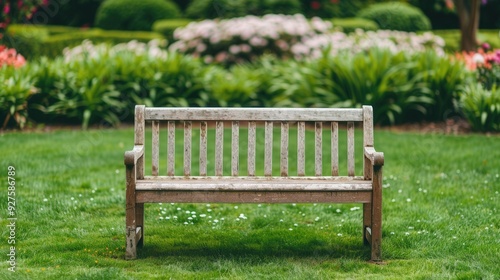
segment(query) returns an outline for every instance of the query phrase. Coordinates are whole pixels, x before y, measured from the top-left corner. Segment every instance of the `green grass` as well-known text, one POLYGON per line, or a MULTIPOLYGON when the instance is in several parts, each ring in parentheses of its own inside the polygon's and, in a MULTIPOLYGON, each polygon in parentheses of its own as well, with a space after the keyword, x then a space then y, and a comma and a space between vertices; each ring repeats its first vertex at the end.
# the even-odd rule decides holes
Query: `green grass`
POLYGON ((0 279, 297 279, 494 279, 500 275, 498 260, 500 253, 500 217, 499 213, 500 183, 499 137, 479 135, 451 136, 377 131, 375 137, 377 150, 385 152, 383 219, 383 255, 386 265, 368 264, 369 248, 363 246, 361 236, 361 211, 356 204, 284 204, 280 205, 232 204, 149 204, 146 208, 145 247, 140 250, 136 261, 124 261, 124 184, 123 152, 132 147, 133 133, 131 129, 116 130, 62 131, 47 133, 9 133, 0 135, 1 167, 0 198, 1 235, 0 279), (9 165, 16 167, 16 242, 17 272, 9 273, 7 260, 9 232, 7 226, 7 170, 9 165))
MULTIPOLYGON (((445 41, 445 50, 448 52, 455 52, 460 51, 460 30, 453 29, 455 30, 431 30, 434 34, 442 37, 445 41)), ((492 30, 482 29, 478 31, 477 39, 481 43, 485 42, 490 44, 493 49, 497 49, 500 48, 500 39, 499 30, 492 30)))

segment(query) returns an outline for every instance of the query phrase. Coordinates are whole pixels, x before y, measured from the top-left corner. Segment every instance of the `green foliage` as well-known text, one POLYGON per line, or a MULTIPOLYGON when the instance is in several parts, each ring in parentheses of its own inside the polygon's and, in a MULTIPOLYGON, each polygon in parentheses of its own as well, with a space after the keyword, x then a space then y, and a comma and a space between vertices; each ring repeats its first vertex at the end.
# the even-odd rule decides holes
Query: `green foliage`
POLYGON ((172 18, 176 18, 180 16, 179 8, 172 2, 165 0, 143 0, 139 1, 131 0, 107 0, 102 3, 97 12, 95 23, 96 27, 111 30, 140 30, 149 31, 156 20, 172 18))
POLYGON ((417 66, 410 73, 411 76, 421 76, 421 82, 425 84, 428 90, 429 96, 434 102, 425 106, 425 111, 415 114, 417 112, 405 112, 404 119, 408 121, 413 121, 422 118, 429 121, 443 121, 450 117, 459 113, 459 108, 456 108, 456 103, 459 99, 464 85, 475 82, 471 72, 466 71, 466 66, 461 61, 451 60, 449 57, 436 55, 436 53, 431 52, 427 52, 413 56, 412 60, 414 60, 417 66))
POLYGON ((430 20, 417 8, 404 3, 387 2, 389 3, 382 3, 374 4, 360 11, 357 15, 359 17, 375 21, 381 29, 385 29, 405 31, 409 32, 431 30, 430 20))
POLYGON ((281 14, 291 15, 292 14, 301 13, 301 5, 299 0, 221 0, 193 0, 186 10, 186 14, 187 18, 200 19, 227 18, 242 17, 248 15, 281 14))
POLYGON ((331 21, 333 25, 334 29, 341 29, 339 30, 345 33, 349 33, 353 32, 357 29, 359 29, 367 31, 375 31, 379 29, 377 24, 374 21, 366 19, 352 17, 354 18, 335 18, 331 20, 331 21))
POLYGON ((192 20, 186 19, 166 19, 162 20, 159 20, 153 23, 152 30, 153 31, 161 34, 170 41, 173 40, 173 36, 175 29, 188 25, 192 20))
POLYGON ((481 84, 470 84, 465 87, 464 92, 461 96, 460 101, 460 106, 462 111, 474 130, 483 132, 490 131, 500 131, 500 87, 498 88, 494 87, 490 90, 485 89, 481 84))
POLYGON ((48 24, 53 25, 75 26, 78 27, 85 26, 90 27, 94 22, 96 13, 98 8, 105 0, 74 0, 68 1, 54 0, 50 0, 47 6, 40 9, 39 13, 47 13, 48 24))
POLYGON ((55 26, 23 25, 10 25, 4 41, 7 46, 14 48, 28 60, 32 60, 44 56, 54 58, 62 54, 64 49, 68 47, 72 47, 80 44, 86 39, 98 43, 104 42, 112 44, 116 44, 136 40, 143 42, 147 42, 151 40, 163 38, 160 34, 151 32, 137 31, 109 31, 97 29, 82 29, 69 27, 55 26))
POLYGON ((28 114, 28 99, 36 92, 36 88, 34 86, 36 78, 30 73, 29 65, 17 69, 13 67, 4 66, 0 68, 0 80, 2 84, 0 88, 0 121, 2 121, 2 129, 6 127, 9 123, 9 121, 13 122, 18 128, 23 128, 27 120, 28 114))

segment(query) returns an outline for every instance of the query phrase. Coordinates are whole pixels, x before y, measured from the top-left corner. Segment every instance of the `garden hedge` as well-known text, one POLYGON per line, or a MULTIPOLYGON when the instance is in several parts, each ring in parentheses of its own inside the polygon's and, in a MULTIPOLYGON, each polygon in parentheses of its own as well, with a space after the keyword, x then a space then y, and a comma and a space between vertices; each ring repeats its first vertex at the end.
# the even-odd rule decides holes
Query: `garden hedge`
POLYGON ((180 16, 180 11, 175 3, 165 0, 143 0, 139 1, 133 0, 107 0, 102 3, 97 12, 95 22, 95 26, 101 28, 109 30, 136 30, 149 31, 155 21, 161 19, 176 18, 180 16))
POLYGON ((360 11, 357 15, 359 17, 375 21, 378 25, 380 29, 398 30, 403 31, 410 32, 430 30, 432 28, 429 20, 421 10, 406 3, 388 2, 386 3, 382 3, 374 4, 360 11))

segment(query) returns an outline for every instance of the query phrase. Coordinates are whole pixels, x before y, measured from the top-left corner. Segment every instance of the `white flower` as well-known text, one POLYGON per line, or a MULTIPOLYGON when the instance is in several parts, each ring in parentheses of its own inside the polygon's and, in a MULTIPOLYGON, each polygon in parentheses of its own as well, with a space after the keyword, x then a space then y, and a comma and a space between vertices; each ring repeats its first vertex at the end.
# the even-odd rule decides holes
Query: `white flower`
POLYGON ((472 58, 473 62, 477 64, 483 64, 485 63, 485 59, 481 54, 477 53, 475 53, 472 58))

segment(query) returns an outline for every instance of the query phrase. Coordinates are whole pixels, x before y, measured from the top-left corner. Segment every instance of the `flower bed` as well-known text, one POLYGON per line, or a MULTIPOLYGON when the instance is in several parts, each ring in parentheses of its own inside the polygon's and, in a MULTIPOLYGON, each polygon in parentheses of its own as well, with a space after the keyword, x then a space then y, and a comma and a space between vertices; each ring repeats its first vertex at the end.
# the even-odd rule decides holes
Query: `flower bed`
POLYGON ((382 30, 365 32, 361 30, 348 35, 333 31, 331 22, 315 18, 308 20, 302 15, 287 16, 283 15, 267 15, 261 18, 253 16, 223 20, 207 20, 200 22, 194 22, 183 28, 176 29, 174 36, 177 41, 169 48, 173 50, 203 58, 207 63, 214 62, 228 64, 254 60, 264 54, 270 53, 280 58, 292 58, 300 59, 317 57, 327 48, 334 56, 342 51, 349 51, 353 53, 361 52, 374 47, 387 48, 394 52, 402 51, 413 52, 419 52, 431 49, 443 55, 444 42, 441 38, 430 33, 419 35, 412 33, 382 30))

